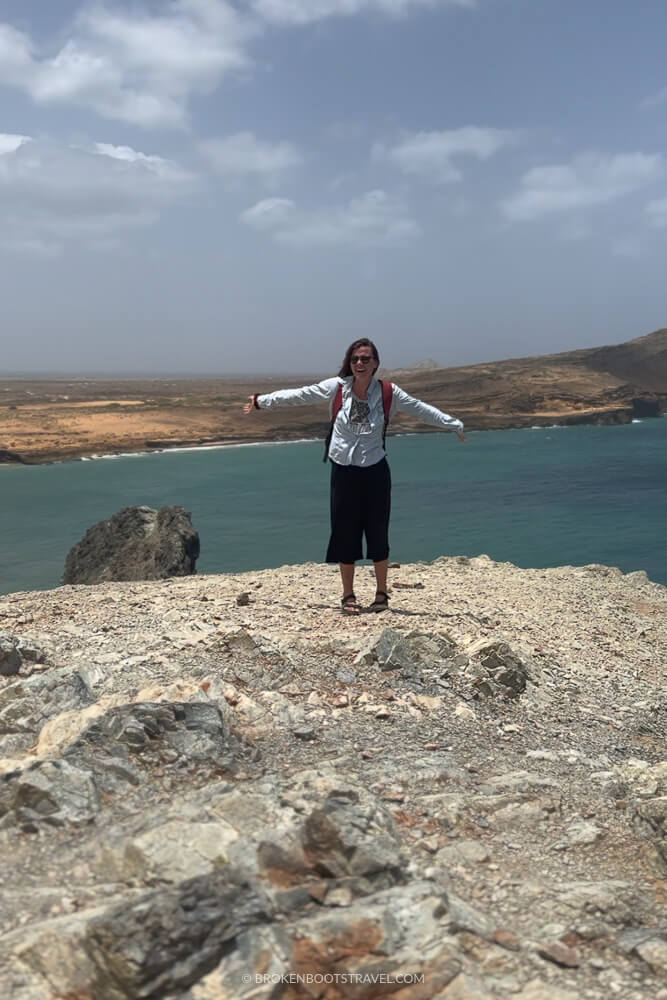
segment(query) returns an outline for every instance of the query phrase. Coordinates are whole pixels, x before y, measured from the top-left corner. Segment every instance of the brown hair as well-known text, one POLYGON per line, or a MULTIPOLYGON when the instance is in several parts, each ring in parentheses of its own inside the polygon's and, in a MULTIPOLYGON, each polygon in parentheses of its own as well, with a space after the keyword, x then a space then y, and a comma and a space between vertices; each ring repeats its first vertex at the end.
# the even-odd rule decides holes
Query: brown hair
POLYGON ((379 354, 375 345, 369 338, 360 338, 352 343, 348 348, 345 353, 344 359, 339 373, 339 377, 346 377, 353 374, 351 366, 351 356, 358 348, 363 347, 369 348, 376 363, 373 373, 374 375, 380 364, 379 354))

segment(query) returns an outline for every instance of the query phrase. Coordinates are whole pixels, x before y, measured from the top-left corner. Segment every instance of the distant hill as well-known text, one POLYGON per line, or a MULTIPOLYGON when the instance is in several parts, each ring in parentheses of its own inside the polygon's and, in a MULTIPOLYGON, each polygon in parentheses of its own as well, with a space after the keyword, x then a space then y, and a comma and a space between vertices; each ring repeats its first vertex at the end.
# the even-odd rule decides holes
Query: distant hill
POLYGON ((406 366, 389 370, 381 367, 378 371, 378 377, 382 377, 390 372, 395 375, 401 372, 414 372, 438 369, 442 367, 439 363, 431 359, 425 359, 406 366))
POLYGON ((575 353, 582 354, 588 367, 611 374, 649 390, 663 394, 667 392, 667 327, 623 344, 597 348, 575 353))
POLYGON ((484 428, 552 423, 623 423, 637 417, 659 416, 667 407, 667 328, 621 344, 458 367, 422 370, 406 369, 389 373, 409 391, 422 396, 440 408, 462 417, 470 427, 484 428))

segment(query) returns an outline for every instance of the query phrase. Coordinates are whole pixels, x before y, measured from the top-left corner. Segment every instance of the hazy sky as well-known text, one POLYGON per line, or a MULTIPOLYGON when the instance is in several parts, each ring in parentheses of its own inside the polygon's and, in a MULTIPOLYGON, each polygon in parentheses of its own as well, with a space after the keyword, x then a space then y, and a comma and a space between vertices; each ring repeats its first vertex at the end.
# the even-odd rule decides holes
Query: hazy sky
POLYGON ((149 0, 88 3, 74 0, 3 0, 0 9, 0 269, 2 370, 141 373, 326 372, 336 367, 347 343, 363 334, 377 341, 384 363, 394 367, 428 358, 451 365, 623 341, 667 324, 667 4, 662 0, 149 0))

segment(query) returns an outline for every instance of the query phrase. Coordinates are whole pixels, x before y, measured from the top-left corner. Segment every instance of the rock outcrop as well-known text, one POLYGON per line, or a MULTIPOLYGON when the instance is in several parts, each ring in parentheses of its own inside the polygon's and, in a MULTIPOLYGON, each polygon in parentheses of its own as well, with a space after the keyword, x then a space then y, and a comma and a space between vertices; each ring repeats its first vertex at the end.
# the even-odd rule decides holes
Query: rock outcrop
MULTIPOLYGON (((0 603, 3 649, 12 668, 0 680, 0 994, 16 1000, 553 1000, 667 1000, 667 783, 666 734, 667 590, 638 574, 597 566, 530 571, 482 558, 448 558, 396 569, 389 612, 341 618, 336 570, 325 566, 292 567, 230 576, 128 582, 7 596, 0 603)), ((366 573, 360 569, 356 592, 363 596, 366 573)))
POLYGON ((48 652, 44 649, 27 640, 9 635, 4 632, 0 631, 0 676, 12 676, 18 674, 22 665, 26 663, 45 663, 48 658, 48 652))
POLYGON ((99 522, 88 530, 82 540, 71 549, 67 557, 62 582, 70 584, 91 584, 110 581, 153 580, 193 574, 200 549, 199 537, 192 524, 190 514, 179 506, 164 506, 157 511, 146 506, 136 506, 122 509, 107 520, 99 522))
POLYGON ((24 463, 24 459, 19 453, 6 449, 0 448, 0 463, 15 463, 19 464, 24 463))
POLYGON ((18 674, 22 661, 16 643, 13 638, 3 633, 0 633, 0 675, 7 676, 18 674))

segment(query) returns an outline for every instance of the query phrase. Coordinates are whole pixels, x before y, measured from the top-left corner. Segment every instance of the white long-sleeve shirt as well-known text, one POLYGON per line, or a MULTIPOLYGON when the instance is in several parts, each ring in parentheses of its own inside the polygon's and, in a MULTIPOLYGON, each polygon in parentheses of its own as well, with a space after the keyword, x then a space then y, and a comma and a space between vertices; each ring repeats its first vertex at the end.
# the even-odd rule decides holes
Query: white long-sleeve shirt
MULTIPOLYGON (((335 420, 329 451, 329 458, 339 465, 371 466, 382 460, 385 455, 383 443, 384 415, 381 386, 374 376, 367 391, 368 421, 360 432, 359 424, 351 421, 350 416, 353 400, 353 376, 329 378, 315 384, 293 389, 279 390, 269 394, 257 395, 257 406, 261 409, 269 409, 285 405, 305 405, 328 400, 331 409, 338 386, 342 384, 343 390, 342 406, 335 420)), ((394 383, 390 416, 397 410, 406 412, 417 418, 442 429, 462 433, 463 422, 411 396, 394 383)))

